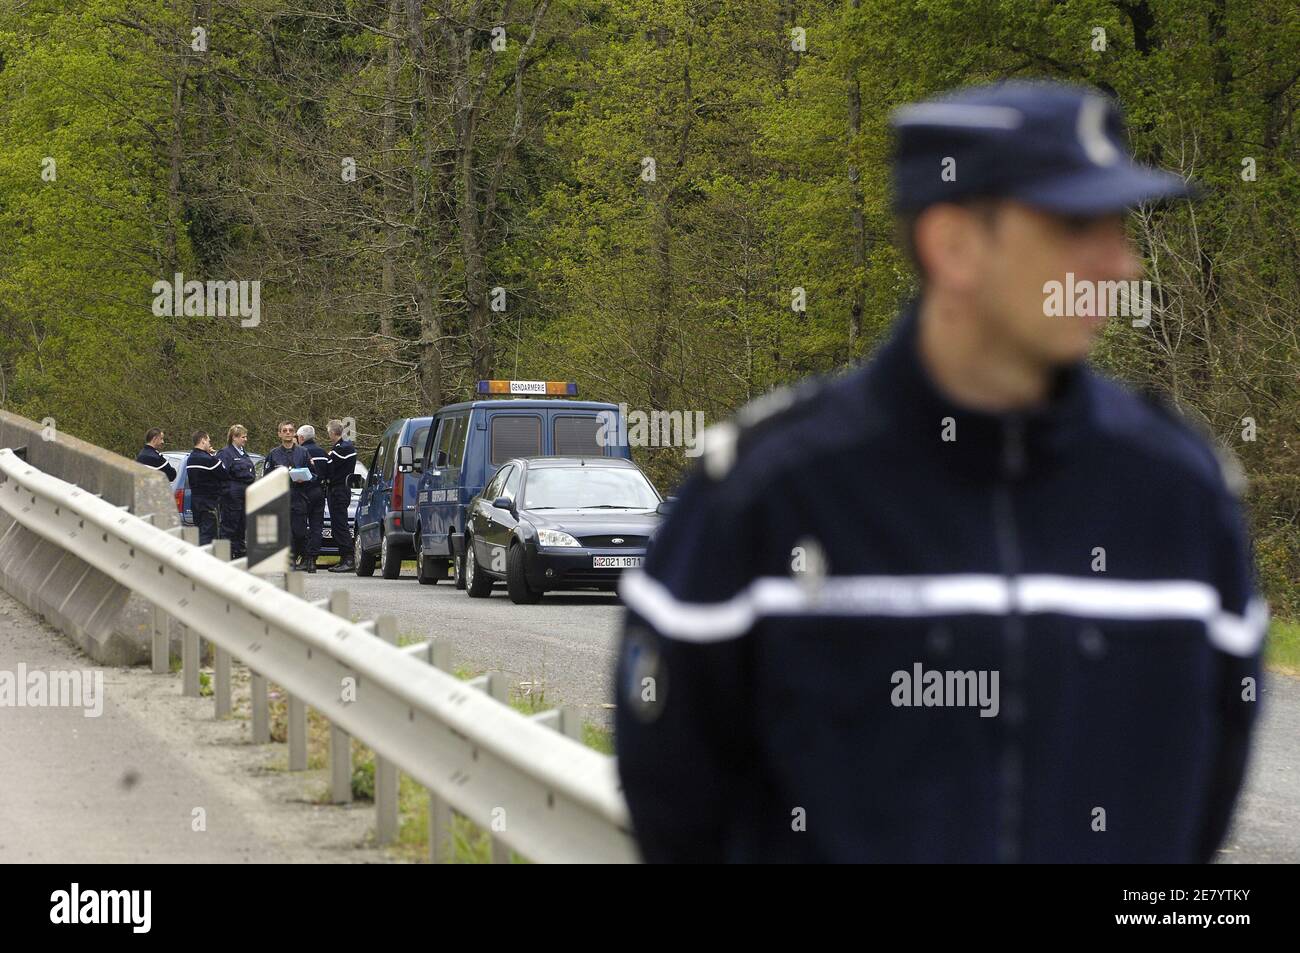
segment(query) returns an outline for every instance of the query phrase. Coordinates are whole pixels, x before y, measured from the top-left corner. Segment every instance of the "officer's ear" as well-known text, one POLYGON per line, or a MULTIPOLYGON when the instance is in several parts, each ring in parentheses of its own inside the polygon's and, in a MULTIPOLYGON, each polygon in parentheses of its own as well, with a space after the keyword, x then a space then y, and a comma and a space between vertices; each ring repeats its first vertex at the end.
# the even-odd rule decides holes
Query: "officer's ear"
POLYGON ((916 259, 928 285, 957 292, 967 292, 978 286, 985 271, 985 263, 994 239, 993 230, 996 223, 996 208, 992 203, 974 201, 963 203, 936 203, 921 211, 915 218, 912 235, 916 259))

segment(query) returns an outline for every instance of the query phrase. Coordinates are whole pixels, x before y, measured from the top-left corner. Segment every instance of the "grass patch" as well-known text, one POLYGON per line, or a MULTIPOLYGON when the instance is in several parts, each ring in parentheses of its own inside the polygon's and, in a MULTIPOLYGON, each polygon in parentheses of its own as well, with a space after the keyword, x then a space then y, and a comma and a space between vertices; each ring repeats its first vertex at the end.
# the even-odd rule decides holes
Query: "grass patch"
POLYGON ((1271 623, 1268 639, 1266 643, 1265 664, 1270 669, 1292 675, 1300 675, 1300 623, 1288 620, 1274 619, 1271 623))
POLYGON ((612 756, 614 752, 614 738, 612 729, 596 725, 590 722, 585 722, 583 726, 583 735, 582 740, 585 745, 601 753, 612 756))
MULTIPOLYGON (((307 770, 327 768, 331 725, 326 717, 308 705, 307 710, 307 770)), ((268 690, 270 697, 268 702, 270 737, 272 743, 288 743, 288 694, 281 686, 270 684, 268 690)), ((327 788, 321 796, 322 804, 329 801, 329 792, 327 788)), ((286 748, 284 765, 278 769, 288 771, 288 753, 286 748)))

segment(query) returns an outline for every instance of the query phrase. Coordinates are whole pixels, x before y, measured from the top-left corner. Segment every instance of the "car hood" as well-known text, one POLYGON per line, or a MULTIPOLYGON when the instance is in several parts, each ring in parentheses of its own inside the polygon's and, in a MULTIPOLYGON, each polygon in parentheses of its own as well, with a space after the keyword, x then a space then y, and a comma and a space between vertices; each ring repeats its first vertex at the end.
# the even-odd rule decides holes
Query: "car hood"
POLYGON ((632 536, 649 536, 658 525, 661 519, 655 510, 558 510, 522 510, 519 517, 539 528, 555 529, 579 535, 625 534, 632 536))

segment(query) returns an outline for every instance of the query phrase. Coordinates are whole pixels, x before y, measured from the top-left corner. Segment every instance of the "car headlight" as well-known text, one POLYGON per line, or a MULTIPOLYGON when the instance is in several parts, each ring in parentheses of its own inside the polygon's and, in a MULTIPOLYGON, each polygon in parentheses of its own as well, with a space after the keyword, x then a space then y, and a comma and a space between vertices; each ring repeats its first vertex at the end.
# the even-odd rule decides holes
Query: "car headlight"
POLYGON ((576 539, 570 535, 560 531, 545 529, 538 529, 538 539, 539 545, 547 547, 576 547, 580 545, 576 539))

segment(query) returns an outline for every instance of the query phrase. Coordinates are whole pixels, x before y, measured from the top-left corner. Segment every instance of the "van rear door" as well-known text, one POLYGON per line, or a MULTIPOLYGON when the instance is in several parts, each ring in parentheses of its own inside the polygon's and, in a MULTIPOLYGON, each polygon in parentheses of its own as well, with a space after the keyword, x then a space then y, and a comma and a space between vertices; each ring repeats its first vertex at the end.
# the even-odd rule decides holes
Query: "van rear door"
POLYGON ((547 452, 557 456, 606 456, 630 458, 628 446, 618 444, 617 410, 613 408, 600 411, 574 411, 566 408, 548 411, 550 448, 547 452))
POLYGON ((489 411, 487 424, 488 430, 488 472, 494 472, 503 462, 516 457, 538 456, 543 454, 543 435, 544 413, 534 410, 493 410, 489 411))

